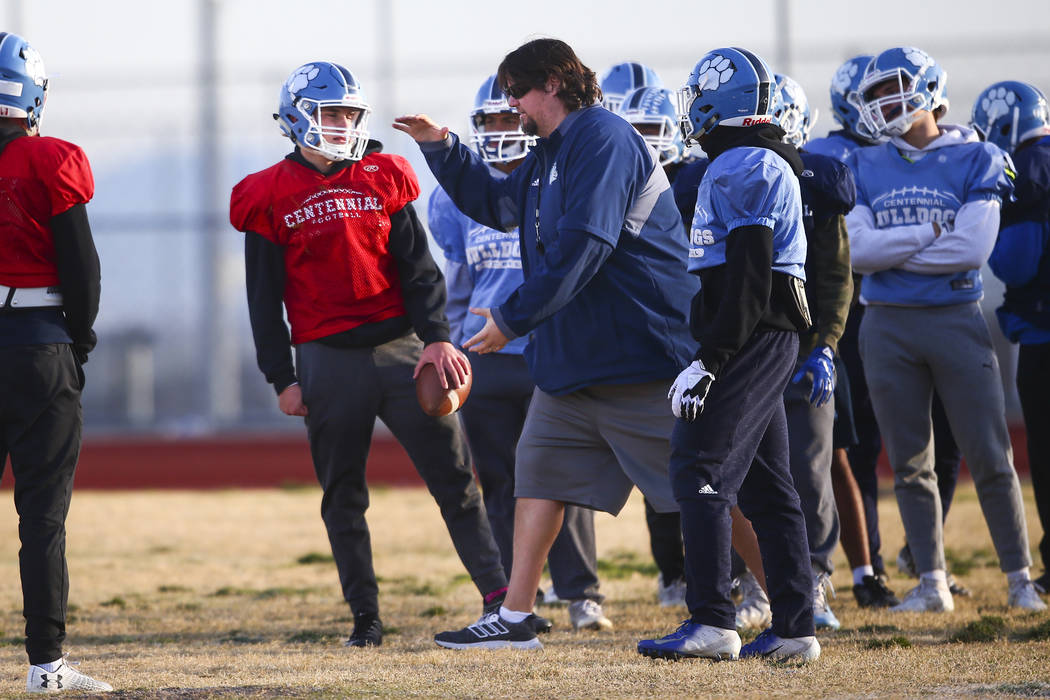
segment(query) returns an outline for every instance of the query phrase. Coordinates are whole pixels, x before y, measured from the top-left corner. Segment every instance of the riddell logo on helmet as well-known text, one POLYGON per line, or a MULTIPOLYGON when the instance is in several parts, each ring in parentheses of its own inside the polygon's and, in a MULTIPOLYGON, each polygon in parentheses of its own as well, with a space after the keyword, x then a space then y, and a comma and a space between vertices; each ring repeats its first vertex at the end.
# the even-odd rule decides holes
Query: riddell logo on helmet
POLYGON ((772 116, 761 116, 759 117, 747 117, 742 120, 741 126, 749 126, 754 125, 772 123, 772 116))

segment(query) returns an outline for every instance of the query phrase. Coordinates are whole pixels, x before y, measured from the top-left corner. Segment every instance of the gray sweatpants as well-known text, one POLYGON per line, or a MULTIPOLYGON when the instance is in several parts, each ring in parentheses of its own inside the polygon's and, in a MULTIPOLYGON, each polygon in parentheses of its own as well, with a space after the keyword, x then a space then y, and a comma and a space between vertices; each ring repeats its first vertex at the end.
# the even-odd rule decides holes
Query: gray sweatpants
POLYGON ((985 321, 976 302, 952 306, 923 308, 868 306, 861 326, 859 346, 872 402, 895 476, 894 486, 907 539, 919 572, 945 568, 941 507, 933 465, 931 402, 934 388, 941 398, 950 425, 976 484, 979 500, 1003 571, 1014 571, 1031 565, 1023 504, 1018 479, 1013 466, 999 366, 985 321))
MULTIPOLYGON (((809 399, 812 389, 812 379, 805 375, 798 384, 789 382, 784 393, 784 400, 789 437, 790 469, 804 516, 812 566, 815 572, 833 573, 832 554, 838 544, 840 527, 831 479, 835 406, 833 400, 820 407, 810 404, 809 399)), ((799 358, 794 371, 799 370, 806 358, 799 358)))

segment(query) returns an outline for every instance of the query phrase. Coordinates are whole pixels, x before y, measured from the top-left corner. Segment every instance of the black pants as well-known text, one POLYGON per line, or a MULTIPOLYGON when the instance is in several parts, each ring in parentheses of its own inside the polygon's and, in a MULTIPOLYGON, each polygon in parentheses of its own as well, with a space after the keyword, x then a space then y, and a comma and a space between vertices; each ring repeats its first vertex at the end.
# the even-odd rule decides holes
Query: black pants
MULTIPOLYGON (((514 492, 515 450, 535 388, 522 355, 494 353, 481 355, 471 352, 470 357, 474 378, 470 397, 460 412, 481 486, 486 510, 494 537, 500 550, 504 570, 509 578, 512 564, 515 501, 514 492)), ((564 600, 589 598, 601 603, 604 598, 599 592, 593 510, 567 505, 562 528, 548 553, 548 564, 555 593, 564 600)))
POLYGON ((1050 398, 1050 343, 1035 345, 1021 345, 1019 351, 1016 382, 1021 402, 1027 436, 1027 444, 1031 478, 1038 513, 1043 530, 1043 537, 1038 545, 1044 568, 1050 568, 1050 398))
POLYGON ((653 558, 658 568, 664 585, 668 585, 677 580, 684 578, 684 548, 682 532, 681 517, 679 512, 661 513, 656 512, 649 500, 644 500, 646 522, 649 534, 650 547, 653 558))
MULTIPOLYGON (((858 341, 859 328, 864 314, 864 306, 856 306, 851 309, 843 336, 839 342, 839 354, 847 369, 857 441, 848 451, 851 469, 860 489, 864 507, 871 563, 877 572, 885 571, 881 551, 881 538, 879 533, 877 461, 882 448, 881 435, 875 417, 859 352, 858 341)), ((931 412, 934 440, 934 466, 942 508, 942 522, 946 519, 954 496, 961 464, 961 451, 953 437, 942 403, 934 392, 931 412)))
POLYGON ((412 374, 423 345, 413 334, 373 348, 334 348, 315 341, 297 346, 297 367, 305 404, 309 411, 306 421, 313 462, 323 493, 321 510, 345 597, 355 615, 378 613, 378 587, 373 567, 370 537, 365 515, 369 500, 365 471, 376 416, 380 417, 407 452, 438 506, 459 556, 482 596, 507 584, 479 491, 471 469, 459 420, 455 415, 438 418, 426 417, 417 402, 412 374))
POLYGON ((26 648, 31 664, 44 664, 62 657, 69 584, 65 553, 65 522, 70 503, 75 469, 80 449, 82 421, 80 398, 84 378, 69 347, 66 343, 34 346, 0 347, 0 471, 9 455, 15 480, 14 498, 19 520, 20 551, 19 556, 25 620, 26 648))
POLYGON ((671 478, 675 497, 680 506, 686 554, 687 603, 694 622, 735 630, 735 610, 730 597, 731 506, 738 503, 744 515, 752 521, 759 543, 769 591, 774 632, 783 639, 813 635, 813 585, 805 523, 790 472, 788 436, 783 393, 798 353, 798 338, 794 332, 756 332, 726 366, 712 386, 703 413, 692 423, 678 420, 672 434, 671 478))

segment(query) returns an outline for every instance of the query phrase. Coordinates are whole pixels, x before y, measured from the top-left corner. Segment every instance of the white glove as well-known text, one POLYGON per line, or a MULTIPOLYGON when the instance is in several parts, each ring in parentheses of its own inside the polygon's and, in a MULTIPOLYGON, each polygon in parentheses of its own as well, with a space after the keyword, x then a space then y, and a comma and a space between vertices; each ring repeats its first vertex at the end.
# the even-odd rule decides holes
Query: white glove
POLYGON ((705 399, 714 380, 714 375, 708 371, 700 360, 695 360, 680 373, 669 390, 668 397, 671 401, 672 414, 676 417, 691 422, 702 412, 705 399))

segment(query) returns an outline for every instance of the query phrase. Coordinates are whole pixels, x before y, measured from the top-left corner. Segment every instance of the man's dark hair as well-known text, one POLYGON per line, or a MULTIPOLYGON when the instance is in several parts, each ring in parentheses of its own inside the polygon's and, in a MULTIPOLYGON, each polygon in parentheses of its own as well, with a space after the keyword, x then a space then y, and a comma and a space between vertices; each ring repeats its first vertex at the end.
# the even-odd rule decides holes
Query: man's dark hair
POLYGON ((569 45, 557 39, 544 38, 531 41, 510 52, 502 61, 497 72, 497 83, 505 90, 508 84, 525 85, 543 90, 549 78, 557 78, 561 84, 557 96, 569 112, 575 111, 600 101, 602 97, 596 74, 583 64, 569 45))

